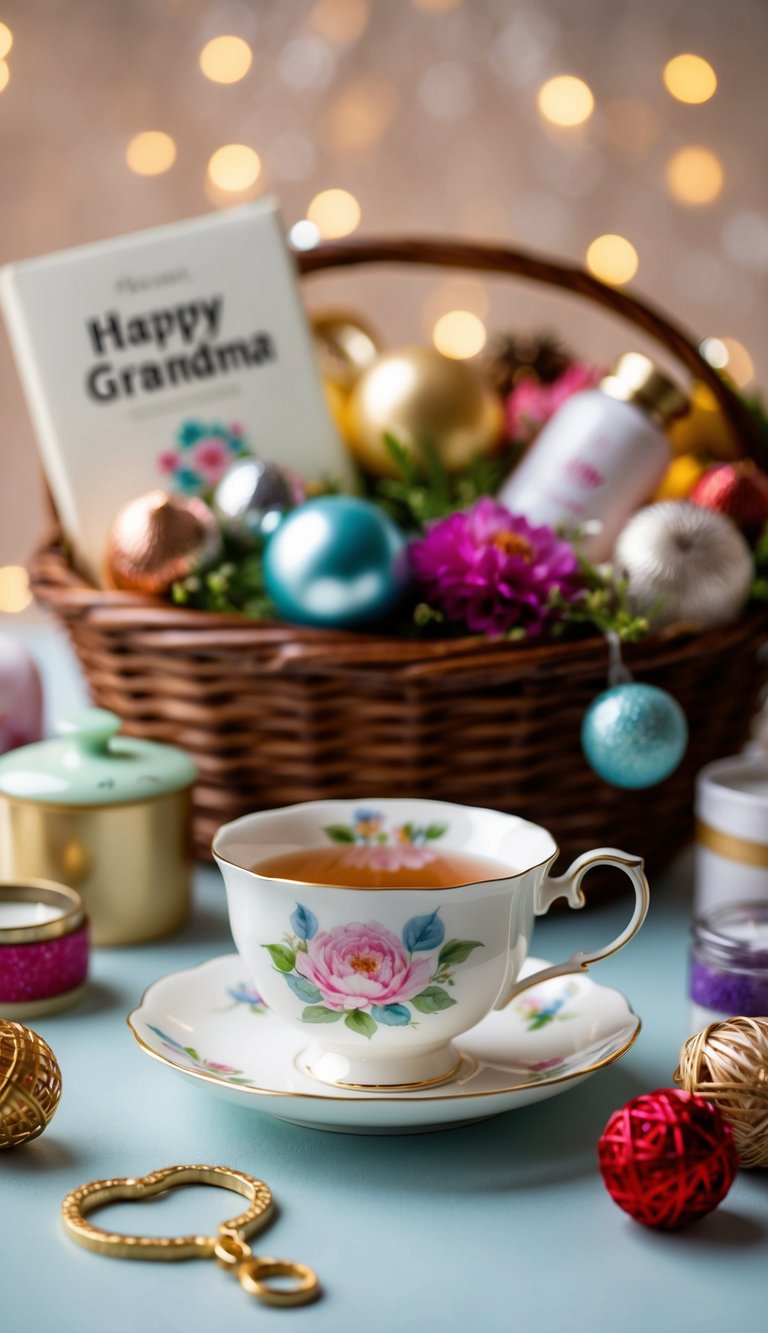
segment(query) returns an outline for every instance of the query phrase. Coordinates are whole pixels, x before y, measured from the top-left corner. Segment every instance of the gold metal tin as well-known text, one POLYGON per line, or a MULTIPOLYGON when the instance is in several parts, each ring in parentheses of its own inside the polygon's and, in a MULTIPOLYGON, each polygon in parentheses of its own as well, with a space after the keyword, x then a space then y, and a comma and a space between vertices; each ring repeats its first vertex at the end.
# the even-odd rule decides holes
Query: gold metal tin
POLYGON ((91 942, 97 946, 119 946, 143 943, 171 933, 186 923, 190 904, 191 859, 188 844, 189 788, 134 802, 99 806, 53 805, 0 794, 0 879, 49 879, 70 886, 81 895, 91 923, 91 942))

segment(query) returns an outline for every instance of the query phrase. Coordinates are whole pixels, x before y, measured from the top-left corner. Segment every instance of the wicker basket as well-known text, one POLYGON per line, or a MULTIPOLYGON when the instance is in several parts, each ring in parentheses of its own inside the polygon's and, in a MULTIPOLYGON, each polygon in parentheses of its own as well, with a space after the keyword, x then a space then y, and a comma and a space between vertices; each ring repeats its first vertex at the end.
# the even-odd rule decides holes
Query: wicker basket
MULTIPOLYGON (((690 837, 694 775, 703 764, 744 744, 768 669, 757 660, 768 618, 758 613, 726 628, 695 635, 649 638, 624 653, 637 678, 669 689, 687 712, 691 735, 688 754, 677 772, 657 788, 629 794, 605 785, 591 772, 580 753, 579 732, 585 708, 606 685, 607 651, 601 638, 533 647, 479 638, 418 642, 357 633, 319 631, 179 608, 135 594, 96 590, 69 567, 57 536, 35 554, 31 570, 35 596, 64 621, 97 703, 122 715, 127 733, 181 744, 198 764, 200 776, 194 795, 194 842, 198 855, 208 858, 211 837, 220 823, 255 809, 326 797, 429 796, 517 812, 551 828, 567 856, 604 843, 645 855, 651 867, 663 865, 690 837)), ((751 417, 681 332, 647 306, 577 270, 505 249, 452 241, 352 241, 317 248, 298 259, 303 272, 367 263, 429 264, 515 274, 579 293, 650 333, 714 392, 744 453, 758 450, 751 417)))

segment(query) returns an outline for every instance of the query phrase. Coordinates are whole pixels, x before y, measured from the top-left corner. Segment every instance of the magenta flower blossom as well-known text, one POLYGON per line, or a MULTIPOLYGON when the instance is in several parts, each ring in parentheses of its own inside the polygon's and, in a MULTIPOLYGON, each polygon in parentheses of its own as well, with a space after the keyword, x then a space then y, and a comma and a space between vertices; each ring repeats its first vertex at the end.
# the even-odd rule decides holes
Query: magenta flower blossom
POLYGON ((536 379, 525 377, 518 382, 506 399, 506 414, 507 432, 511 440, 524 444, 530 443, 541 428, 570 396, 584 389, 590 388, 597 384, 604 374, 604 370, 574 361, 553 383, 542 383, 536 379))
POLYGON ((297 952, 295 971, 320 991, 324 1005, 333 1010, 342 1011, 401 1003, 418 994, 430 983, 434 961, 409 955, 396 935, 377 922, 353 923, 317 933, 307 941, 307 952, 297 952))
POLYGON ((472 632, 498 636, 518 627, 535 637, 556 614, 548 604, 551 591, 555 589, 567 600, 575 599, 581 589, 578 560, 572 546, 547 526, 531 526, 523 516, 515 515, 490 498, 483 498, 467 511, 455 513, 431 525, 424 537, 411 543, 409 554, 415 582, 426 603, 441 611, 449 621, 461 623, 472 632))

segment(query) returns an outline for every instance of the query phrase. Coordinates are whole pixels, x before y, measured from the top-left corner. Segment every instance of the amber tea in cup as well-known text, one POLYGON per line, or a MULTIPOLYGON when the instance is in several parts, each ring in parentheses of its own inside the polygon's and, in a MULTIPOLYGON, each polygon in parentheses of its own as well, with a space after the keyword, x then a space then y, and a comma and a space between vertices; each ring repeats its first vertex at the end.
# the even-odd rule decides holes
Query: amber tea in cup
POLYGON ((368 845, 299 848, 255 862, 249 868, 253 873, 275 880, 286 880, 328 886, 387 889, 409 887, 444 888, 507 878, 509 867, 491 858, 463 852, 437 851, 426 846, 368 845))

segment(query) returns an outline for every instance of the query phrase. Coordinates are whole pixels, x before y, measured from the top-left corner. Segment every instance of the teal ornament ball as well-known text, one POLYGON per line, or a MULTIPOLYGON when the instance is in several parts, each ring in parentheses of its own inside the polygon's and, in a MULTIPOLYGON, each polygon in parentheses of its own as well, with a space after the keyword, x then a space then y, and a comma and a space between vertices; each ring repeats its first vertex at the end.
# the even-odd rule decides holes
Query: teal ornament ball
POLYGON ((668 692, 651 685, 640 683, 625 683, 608 689, 593 700, 583 719, 581 737, 583 751, 588 762, 595 772, 608 783, 619 788, 634 789, 647 788, 663 781, 677 768, 687 748, 688 730, 685 714, 679 704, 668 692))
POLYGON ((368 501, 350 496, 327 496, 305 502, 288 514, 266 544, 263 559, 264 587, 283 620, 320 628, 354 628, 383 619, 395 609, 407 589, 409 578, 406 538, 384 512, 368 501))

